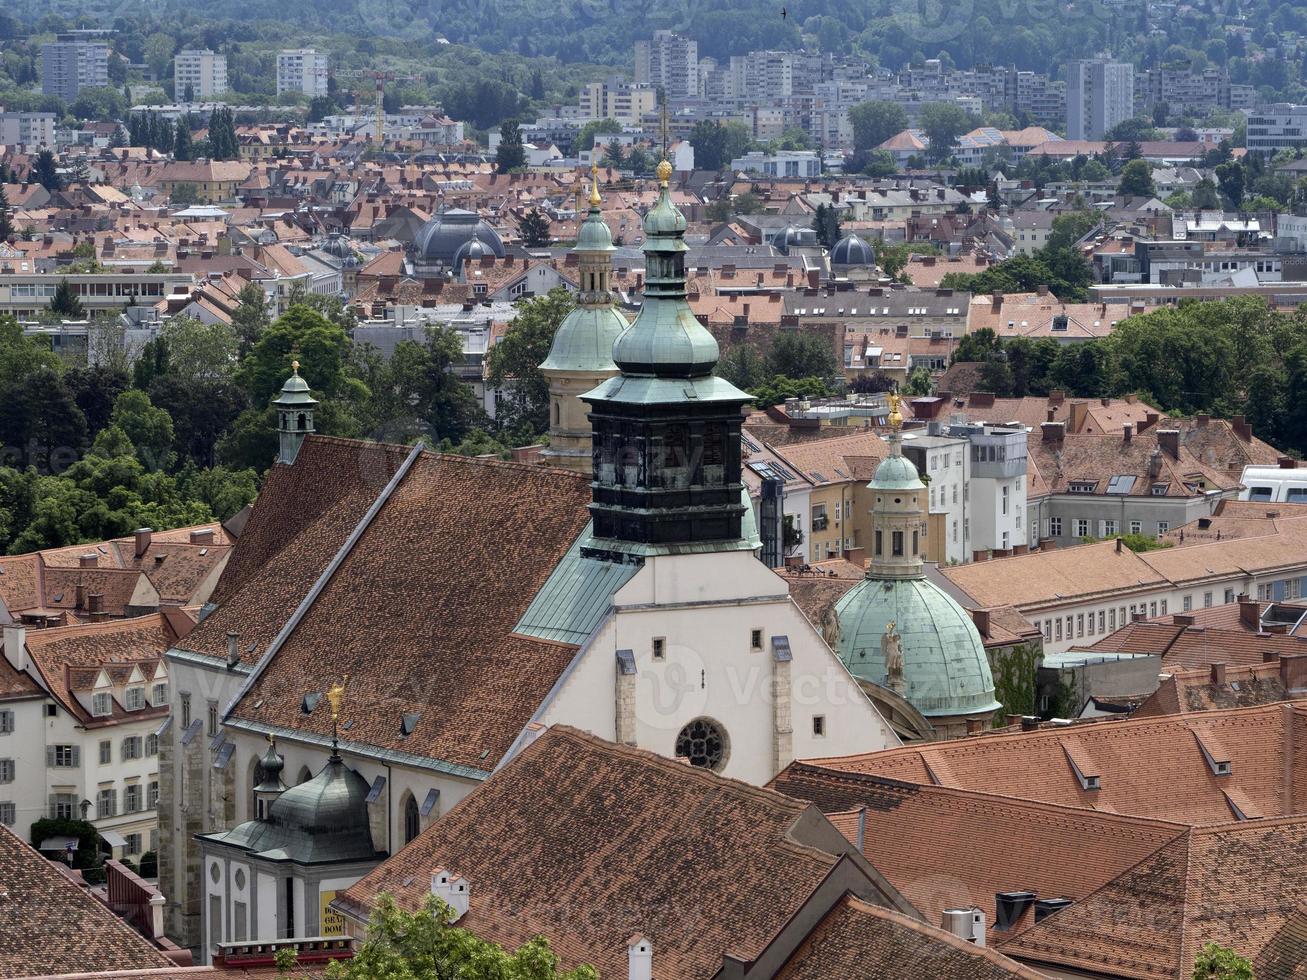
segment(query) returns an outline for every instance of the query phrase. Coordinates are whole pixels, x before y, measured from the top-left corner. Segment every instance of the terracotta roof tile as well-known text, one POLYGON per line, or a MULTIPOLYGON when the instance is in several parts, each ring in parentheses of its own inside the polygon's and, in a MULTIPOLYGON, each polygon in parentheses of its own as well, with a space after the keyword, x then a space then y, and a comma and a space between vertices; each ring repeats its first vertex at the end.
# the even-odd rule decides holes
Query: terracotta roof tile
POLYGON ((417 908, 429 892, 432 871, 443 866, 470 881, 470 910, 458 924, 511 949, 543 933, 567 968, 588 961, 604 976, 626 976, 626 940, 637 931, 652 940, 656 977, 708 978, 720 968, 725 951, 752 960, 836 864, 836 856, 796 842, 790 832, 807 808, 805 804, 649 753, 608 743, 575 730, 556 725, 413 842, 346 891, 337 902, 363 916, 381 891, 391 893, 402 908, 417 908))
POLYGON ((4 826, 0 824, 0 884, 8 891, 4 903, 4 928, 0 930, 0 977, 17 977, 83 970, 92 964, 101 971, 161 968, 169 966, 169 959, 4 826))

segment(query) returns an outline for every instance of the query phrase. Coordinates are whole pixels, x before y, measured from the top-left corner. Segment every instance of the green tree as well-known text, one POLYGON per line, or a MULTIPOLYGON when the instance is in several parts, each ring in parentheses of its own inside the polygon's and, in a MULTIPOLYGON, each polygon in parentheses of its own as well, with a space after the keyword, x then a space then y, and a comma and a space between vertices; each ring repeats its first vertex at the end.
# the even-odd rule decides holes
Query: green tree
POLYGON ((1253 968, 1251 962, 1231 949, 1209 941, 1195 957, 1193 980, 1255 980, 1253 968))
POLYGON ((488 423, 472 388, 454 372, 463 361, 463 336, 451 328, 433 327, 428 330, 425 344, 408 341, 399 344, 390 359, 380 369, 374 382, 369 379, 373 397, 369 403, 377 413, 371 421, 388 439, 401 438, 407 442, 421 435, 434 445, 446 441, 457 445, 475 428, 488 423))
POLYGON ((11 219, 10 207, 3 183, 0 181, 0 242, 11 241, 16 237, 16 231, 11 219))
POLYGON ((266 329, 241 362, 237 375, 253 406, 265 406, 280 390, 289 374, 292 360, 297 359, 301 362, 301 374, 317 393, 324 398, 366 399, 366 386, 345 371, 349 342, 345 329, 308 305, 298 304, 292 306, 266 329))
POLYGON ((160 330, 159 336, 166 343, 170 372, 186 383, 195 384, 206 381, 225 380, 231 378, 237 367, 239 339, 232 325, 219 321, 207 324, 191 317, 182 316, 166 321, 160 330))
POLYGON ((189 121, 186 116, 179 116, 176 122, 174 130, 174 140, 172 150, 174 159, 181 161, 191 161, 194 157, 194 146, 189 121))
POLYGON ((1243 201, 1246 183, 1244 167, 1238 162, 1232 161, 1215 167, 1215 172, 1220 192, 1230 208, 1239 209, 1243 201))
POLYGON ((751 346, 745 343, 732 344, 717 362, 716 373, 743 391, 751 391, 763 383, 767 376, 766 366, 763 360, 751 346))
POLYGON ((519 232, 521 236, 523 245, 528 248, 540 248, 547 247, 552 241, 549 218, 536 207, 524 214, 519 223, 519 232))
POLYGON ((42 472, 50 472, 66 465, 78 456, 86 440, 86 421, 71 392, 56 368, 46 363, 24 372, 11 386, 6 385, 6 397, 0 400, 0 444, 17 453, 21 464, 37 466, 42 472))
POLYGON ((32 168, 31 178, 38 183, 53 193, 62 189, 62 182, 53 153, 48 148, 39 152, 32 168))
POLYGON ((727 169, 731 161, 747 152, 753 141, 749 128, 736 121, 724 123, 704 120, 698 123, 691 130, 689 141, 694 148, 696 169, 715 171, 727 169))
POLYGON ((1156 139, 1158 134, 1151 120, 1141 117, 1135 117, 1118 123, 1108 131, 1105 137, 1106 141, 1116 143, 1144 142, 1156 139))
POLYGON ((174 433, 172 420, 167 412, 154 406, 145 392, 135 389, 129 389, 121 394, 115 401, 110 420, 111 428, 116 428, 130 441, 141 464, 148 471, 166 470, 171 467, 174 456, 172 450, 174 433))
POLYGON ((85 87, 78 90, 77 98, 69 107, 70 113, 78 120, 108 121, 122 118, 127 108, 122 95, 118 88, 110 86, 102 87, 85 87))
POLYGON ((251 282, 242 287, 236 297, 239 304, 232 315, 232 326, 239 340, 241 357, 248 352, 258 340, 270 322, 265 292, 259 285, 251 282))
POLYGON ((833 205, 819 204, 814 212, 811 226, 816 232, 818 241, 827 248, 833 248, 841 236, 841 223, 838 213, 833 205))
POLYGON ((898 171, 898 166, 893 157, 888 151, 876 149, 871 151, 867 156, 865 165, 862 173, 874 178, 882 178, 892 176, 898 171))
POLYGON ((838 369, 834 351, 828 338, 820 334, 808 331, 786 331, 777 335, 766 357, 767 372, 772 375, 779 375, 791 378, 806 378, 810 377, 831 378, 837 375, 838 369))
POLYGON ((592 967, 583 965, 565 973, 559 970, 558 959, 543 936, 538 936, 512 953, 452 925, 452 910, 432 895, 427 898, 418 913, 401 911, 389 895, 380 895, 369 924, 368 937, 352 959, 335 961, 324 971, 328 980, 486 980, 597 980, 598 975, 592 967))
POLYGON ((1220 200, 1216 184, 1209 177, 1203 177, 1195 186, 1190 196, 1190 203, 1193 208, 1203 210, 1215 209, 1220 207, 1220 200))
POLYGON ((922 105, 919 115, 921 127, 929 141, 928 156, 932 161, 942 161, 951 156, 956 139, 970 128, 973 121, 971 116, 959 106, 952 103, 933 102, 922 105))
POLYGON ((1056 216, 1052 223, 1046 245, 1059 248, 1071 247, 1090 231, 1102 225, 1103 219, 1100 213, 1088 209, 1063 213, 1056 216))
POLYGON ((622 125, 617 121, 610 118, 588 121, 581 127, 573 143, 573 156, 584 150, 590 150, 595 146, 595 135, 615 134, 622 132, 622 125))
POLYGON ((500 427, 518 432, 526 439, 532 439, 547 430, 549 422, 549 385, 538 369, 547 356, 557 329, 574 305, 571 295, 561 287, 556 287, 543 296, 529 298, 517 302, 517 312, 502 339, 491 348, 487 359, 490 384, 507 392, 496 419, 500 427))
POLYGON ((524 168, 526 164, 526 153, 521 135, 519 123, 513 118, 501 124, 500 133, 501 138, 496 154, 496 168, 498 173, 507 173, 524 168))
POLYGON ((613 139, 607 143, 603 151, 602 162, 604 166, 615 169, 622 168, 624 161, 624 150, 623 145, 619 139, 613 139))
POLYGON ((171 205, 182 208, 191 206, 199 202, 198 188, 195 184, 187 182, 174 184, 169 199, 171 205))
POLYGON ((49 307, 51 313, 64 319, 77 320, 84 318, 85 310, 76 293, 67 279, 61 279, 56 287, 55 293, 50 302, 49 307))
POLYGON ((1151 167, 1145 160, 1135 159, 1127 163, 1124 167, 1118 187, 1118 193, 1123 196, 1132 197, 1151 197, 1156 195, 1156 189, 1151 172, 1151 167))
POLYGON ((867 101, 856 104, 849 109, 849 118, 852 126, 855 160, 864 160, 878 146, 893 136, 908 128, 909 122, 905 109, 896 103, 884 101, 867 101))
POLYGON ((922 365, 913 369, 903 390, 903 394, 910 396, 925 396, 931 393, 933 384, 929 370, 922 365))

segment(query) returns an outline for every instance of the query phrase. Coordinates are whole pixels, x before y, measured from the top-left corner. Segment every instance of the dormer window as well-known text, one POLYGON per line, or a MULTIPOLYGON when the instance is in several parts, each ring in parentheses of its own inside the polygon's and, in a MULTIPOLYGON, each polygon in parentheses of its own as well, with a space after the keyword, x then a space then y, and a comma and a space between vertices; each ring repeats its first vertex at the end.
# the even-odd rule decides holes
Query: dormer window
POLYGON ((92 700, 92 716, 101 717, 109 716, 112 712, 112 699, 110 694, 106 692, 94 694, 92 700))
POLYGON ((1151 487, 1151 495, 1156 496, 1166 496, 1169 489, 1169 483, 1153 483, 1151 487))
POLYGON ((125 693, 125 706, 127 710, 134 711, 143 709, 146 706, 145 701, 144 687, 129 687, 125 693))
POLYGON ((1096 485, 1096 481, 1071 481, 1068 485, 1068 492, 1072 493, 1089 494, 1095 493, 1096 485))

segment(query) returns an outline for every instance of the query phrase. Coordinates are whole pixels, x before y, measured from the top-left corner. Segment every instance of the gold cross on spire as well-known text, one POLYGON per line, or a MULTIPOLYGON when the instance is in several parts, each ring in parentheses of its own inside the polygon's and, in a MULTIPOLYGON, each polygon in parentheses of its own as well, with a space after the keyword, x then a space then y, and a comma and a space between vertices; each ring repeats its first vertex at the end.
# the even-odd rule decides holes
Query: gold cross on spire
POLYGON ((292 368, 294 376, 298 376, 299 366, 300 368, 300 363, 297 358, 292 361, 292 368))
POLYGON ((592 159, 591 173, 592 177, 591 191, 589 201, 592 206, 597 207, 601 204, 601 199, 598 190, 598 185, 599 179, 598 172, 599 170, 597 161, 592 159))

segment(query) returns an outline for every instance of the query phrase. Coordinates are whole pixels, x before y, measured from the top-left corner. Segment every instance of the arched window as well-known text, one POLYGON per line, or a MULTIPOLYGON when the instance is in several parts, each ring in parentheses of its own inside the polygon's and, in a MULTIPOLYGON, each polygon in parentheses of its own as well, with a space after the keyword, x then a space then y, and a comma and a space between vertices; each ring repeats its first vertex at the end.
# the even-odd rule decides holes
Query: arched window
POLYGON ((561 402, 555 400, 554 405, 554 424, 558 426, 561 422, 561 402))
POLYGON ((417 837, 421 830, 419 808, 414 795, 407 794, 404 812, 404 838, 406 844, 417 837))
POLYGON ((297 426, 299 430, 304 431, 307 427, 306 413, 299 413, 297 421, 297 426))

